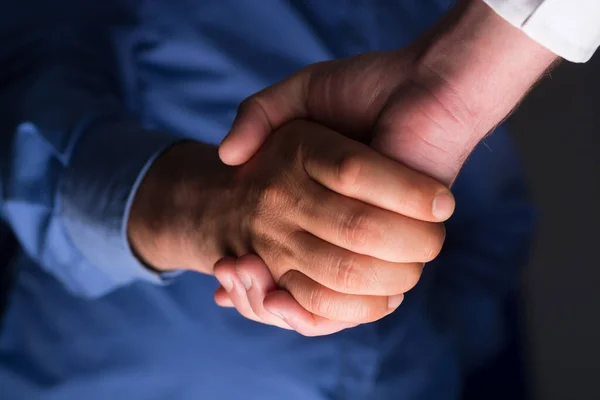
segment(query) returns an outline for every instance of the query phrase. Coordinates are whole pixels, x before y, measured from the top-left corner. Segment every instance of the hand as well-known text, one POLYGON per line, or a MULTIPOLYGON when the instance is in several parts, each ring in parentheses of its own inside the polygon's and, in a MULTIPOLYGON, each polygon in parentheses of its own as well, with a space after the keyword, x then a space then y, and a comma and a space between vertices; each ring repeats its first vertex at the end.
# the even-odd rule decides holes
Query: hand
MULTIPOLYGON (((294 118, 307 118, 325 125, 350 137, 370 143, 375 149, 451 186, 467 157, 479 141, 505 117, 551 64, 556 60, 556 56, 536 43, 498 16, 481 0, 463 0, 447 17, 418 41, 407 48, 391 52, 369 53, 340 60, 310 65, 283 81, 252 96, 242 103, 232 130, 219 149, 223 161, 232 165, 242 164, 252 156, 272 130, 294 118)), ((264 301, 274 307, 271 311, 284 312, 289 320, 300 321, 301 330, 319 331, 292 303, 274 303, 270 295, 264 301)), ((232 305, 232 298, 220 289, 215 296, 217 303, 226 306, 232 305)), ((266 267, 254 258, 251 270, 256 271, 266 267)), ((264 279, 263 286, 268 286, 267 274, 258 274, 264 279)))
POLYGON ((313 120, 347 136, 368 142, 378 151, 413 168, 450 185, 456 177, 464 161, 479 141, 507 115, 553 63, 557 57, 500 17, 481 0, 461 0, 455 8, 431 30, 409 47, 389 52, 366 53, 353 57, 309 65, 286 79, 246 99, 240 106, 235 123, 219 149, 221 158, 226 164, 239 165, 248 160, 272 131, 288 121, 298 118, 313 120))
MULTIPOLYGON (((297 121, 280 128, 249 162, 237 168, 223 166, 210 146, 189 142, 174 146, 157 160, 143 181, 135 197, 130 216, 128 230, 132 245, 141 258, 154 268, 164 270, 186 268, 210 274, 214 262, 227 254, 239 256, 253 251, 264 260, 279 287, 285 288, 312 317, 345 326, 377 320, 393 311, 404 293, 415 285, 419 278, 423 263, 432 260, 440 251, 444 237, 443 221, 453 212, 454 202, 447 188, 432 179, 417 173, 380 155, 366 146, 313 123, 297 121), (438 207, 434 214, 434 201, 442 196, 444 209, 438 207)), ((254 282, 241 273, 234 279, 225 279, 217 273, 222 285, 229 291, 251 287, 254 282)), ((268 312, 258 309, 261 318, 274 318, 268 312)))

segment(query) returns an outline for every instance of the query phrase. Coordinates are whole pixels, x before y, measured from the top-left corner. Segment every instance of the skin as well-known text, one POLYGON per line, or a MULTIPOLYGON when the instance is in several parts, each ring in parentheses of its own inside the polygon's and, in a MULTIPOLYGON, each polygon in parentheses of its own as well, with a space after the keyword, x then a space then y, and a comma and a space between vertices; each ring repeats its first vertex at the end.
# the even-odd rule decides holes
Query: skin
MULTIPOLYGON (((310 65, 295 74, 247 99, 242 103, 232 130, 220 146, 220 158, 229 165, 243 164, 259 149, 266 138, 281 125, 296 118, 307 118, 365 143, 381 153, 450 186, 458 174, 465 160, 479 142, 513 110, 530 89, 557 60, 555 55, 535 42, 497 15, 482 0, 463 0, 440 22, 411 46, 391 52, 368 53, 344 59, 310 65)), ((265 266, 258 257, 244 258, 239 267, 247 273, 254 286, 253 299, 250 303, 244 291, 228 292, 221 288, 214 294, 217 305, 234 306, 246 317, 260 321, 263 308, 280 317, 292 328, 305 335, 331 334, 330 326, 302 308, 293 296, 283 290, 270 290, 276 286, 264 272, 265 266)), ((215 271, 220 280, 231 277, 239 260, 228 259, 216 265, 215 271)))
POLYGON ((264 293, 283 288, 297 306, 315 318, 325 321, 327 333, 380 319, 397 308, 406 292, 418 282, 424 263, 434 259, 441 249, 445 234, 443 223, 453 212, 454 201, 447 187, 435 180, 389 159, 363 144, 313 122, 296 120, 277 129, 246 164, 234 167, 225 165, 219 160, 216 147, 190 141, 177 144, 160 156, 144 178, 134 199, 128 223, 129 238, 134 251, 146 264, 159 271, 188 269, 208 274, 215 273, 227 292, 242 295, 255 311, 251 317, 280 327, 290 327, 286 322, 261 307, 264 293), (257 254, 238 260, 234 258, 247 253, 257 254))

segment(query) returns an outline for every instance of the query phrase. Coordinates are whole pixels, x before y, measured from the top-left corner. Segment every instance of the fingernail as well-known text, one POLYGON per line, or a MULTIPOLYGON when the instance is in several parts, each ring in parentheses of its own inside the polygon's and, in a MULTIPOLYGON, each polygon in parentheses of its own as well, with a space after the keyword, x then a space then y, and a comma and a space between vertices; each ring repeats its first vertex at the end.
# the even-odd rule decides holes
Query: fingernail
POLYGON ((251 288, 252 284, 252 282, 250 276, 245 273, 238 271, 236 271, 238 276, 240 280, 244 286, 246 290, 249 290, 251 288))
POLYGON ((405 295, 401 294, 399 295, 390 296, 388 299, 388 308, 390 309, 394 309, 398 308, 403 301, 405 295))
POLYGON ((455 206, 455 202, 453 197, 451 193, 447 191, 438 194, 434 200, 432 212, 434 216, 439 220, 446 220, 451 216, 454 211, 455 206))
POLYGON ((226 291, 226 292, 230 293, 233 288, 233 283, 229 277, 224 277, 221 279, 219 279, 220 284, 221 284, 226 291))

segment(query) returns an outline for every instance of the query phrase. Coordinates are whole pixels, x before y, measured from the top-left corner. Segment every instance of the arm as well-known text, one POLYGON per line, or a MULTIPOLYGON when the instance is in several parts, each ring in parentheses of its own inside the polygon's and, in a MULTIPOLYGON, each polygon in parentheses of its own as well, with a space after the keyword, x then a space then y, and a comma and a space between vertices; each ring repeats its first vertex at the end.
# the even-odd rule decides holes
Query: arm
POLYGON ((508 23, 480 0, 463 0, 441 21, 416 44, 416 53, 413 70, 408 84, 391 97, 379 120, 373 144, 391 156, 404 162, 447 183, 453 182, 466 159, 481 139, 501 123, 544 74, 557 61, 557 56, 508 23))
POLYGON ((160 277, 143 267, 132 254, 128 245, 124 227, 128 206, 138 181, 155 156, 176 139, 163 133, 145 130, 127 114, 120 95, 120 87, 111 38, 113 28, 132 22, 129 12, 117 1, 101 2, 25 0, 17 3, 5 2, 0 18, 0 41, 4 44, 0 50, 1 81, 0 104, 2 109, 0 147, 0 204, 2 216, 12 229, 25 252, 42 267, 64 283, 69 290, 82 296, 97 296, 137 279, 146 279, 160 283, 160 277))
POLYGON ((255 152, 270 131, 289 120, 300 117, 313 119, 354 137, 359 137, 367 132, 375 132, 372 145, 390 156, 447 183, 454 180, 466 158, 478 142, 504 118, 555 61, 558 57, 500 17, 481 0, 463 0, 441 21, 411 46, 392 52, 368 53, 355 57, 309 66, 283 81, 247 99, 243 104, 231 132, 221 145, 220 154, 224 161, 231 164, 243 163, 255 152))
MULTIPOLYGON (((448 184, 455 180, 463 164, 478 143, 503 120, 556 60, 557 56, 496 14, 483 0, 462 0, 438 23, 411 46, 391 52, 367 53, 354 57, 310 65, 284 80, 248 98, 241 106, 232 130, 220 146, 220 156, 224 162, 234 165, 246 162, 274 129, 296 118, 309 118, 356 139, 371 141, 372 147, 389 157, 448 184)), ((216 300, 220 305, 229 305, 222 291, 217 291, 216 300)), ((281 312, 282 307, 278 307, 266 298, 270 311, 281 312)))

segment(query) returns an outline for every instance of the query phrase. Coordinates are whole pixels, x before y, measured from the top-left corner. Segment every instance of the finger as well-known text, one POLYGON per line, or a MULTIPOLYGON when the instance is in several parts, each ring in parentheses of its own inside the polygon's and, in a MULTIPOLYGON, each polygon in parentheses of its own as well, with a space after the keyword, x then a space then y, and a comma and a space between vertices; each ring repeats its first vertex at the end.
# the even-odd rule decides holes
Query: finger
MULTIPOLYGON (((286 329, 291 329, 286 323, 264 310, 261 305, 261 312, 257 314, 250 303, 249 293, 254 285, 253 298, 254 303, 258 301, 262 302, 266 293, 256 293, 263 288, 265 277, 264 273, 258 277, 262 281, 253 281, 252 276, 238 269, 239 264, 247 268, 250 266, 260 264, 264 265, 261 259, 255 256, 245 256, 238 259, 227 257, 220 260, 215 264, 214 273, 217 278, 224 288, 229 299, 232 305, 245 317, 252 320, 286 329), (259 300, 255 299, 259 296, 259 300)), ((268 277, 267 284, 271 284, 270 289, 275 290, 275 284, 267 270, 268 277)), ((217 299, 217 293, 215 293, 215 302, 217 299)))
POLYGON ((305 309, 294 299, 290 293, 284 290, 278 290, 268 294, 264 302, 264 306, 266 310, 282 319, 297 332, 305 336, 320 336, 332 334, 342 330, 357 326, 357 324, 330 320, 310 313, 305 309))
POLYGON ((455 204, 453 195, 445 185, 400 163, 389 159, 363 144, 343 137, 327 129, 321 128, 324 132, 319 134, 319 146, 310 146, 304 159, 304 166, 308 174, 319 183, 338 193, 377 207, 423 221, 439 222, 447 220, 454 212, 455 204))
MULTIPOLYGON (((235 306, 231 300, 229 295, 221 285, 215 292, 214 297, 215 301, 219 306, 229 308, 235 308, 235 306), (226 305, 219 304, 221 303, 226 305)), ((244 318, 252 320, 261 323, 265 323, 256 316, 247 316, 241 315, 245 317, 244 318)))
MULTIPOLYGON (((215 293, 215 302, 217 302, 217 304, 221 306, 216 300, 218 292, 221 299, 222 294, 220 294, 221 289, 225 294, 225 296, 231 305, 232 306, 228 306, 226 305, 221 307, 234 308, 236 308, 235 307, 229 298, 229 294, 221 287, 219 287, 215 293)), ((244 318, 263 324, 265 323, 262 320, 255 316, 244 316, 244 318)))
POLYGON ((292 235, 293 248, 288 252, 280 255, 279 259, 274 261, 286 271, 293 270, 299 271, 313 280, 334 291, 347 294, 371 296, 388 296, 409 291, 415 286, 420 278, 423 268, 423 263, 394 263, 352 252, 334 245, 307 232, 300 231, 292 235))
POLYGON ((214 300, 216 304, 222 307, 231 308, 235 307, 229 296, 229 295, 223 286, 219 286, 215 292, 214 295, 214 300))
MULTIPOLYGON (((283 321, 286 326, 279 326, 285 329, 292 329, 306 336, 319 336, 331 334, 348 328, 356 326, 356 324, 336 321, 331 321, 321 317, 315 316, 304 309, 298 303, 287 291, 281 290, 269 291, 263 299, 262 309, 271 316, 270 318, 283 321), (269 311, 264 305, 270 305, 269 311)), ((220 306, 227 307, 234 307, 226 290, 221 285, 215 293, 215 300, 220 306)), ((252 320, 263 323, 268 318, 254 318, 250 316, 252 320)))
POLYGON ((252 310, 248 301, 245 287, 236 273, 236 259, 231 257, 225 257, 217 262, 214 267, 214 274, 224 288, 227 292, 234 306, 244 317, 255 320, 259 319, 252 310))
POLYGON ((331 320, 361 324, 375 321, 393 312, 400 304, 403 295, 385 296, 370 296, 352 295, 336 292, 316 282, 300 272, 292 270, 283 275, 279 281, 279 286, 287 290, 302 307, 311 313, 331 320))
POLYGON ((236 271, 241 280, 249 283, 250 285, 246 292, 249 304, 255 315, 265 323, 287 329, 291 329, 284 321, 265 310, 263 305, 266 295, 270 292, 277 290, 276 284, 267 266, 260 257, 253 254, 249 254, 239 258, 236 263, 236 271))
POLYGON ((330 243, 353 252, 374 257, 385 261, 401 263, 420 262, 428 262, 434 259, 440 252, 445 238, 445 229, 443 224, 421 221, 375 207, 330 191, 318 185, 314 187, 307 186, 305 190, 313 201, 307 201, 295 221, 301 228, 330 243))
POLYGON ((277 129, 286 122, 294 119, 303 118, 306 114, 306 90, 308 78, 308 70, 303 69, 280 82, 263 90, 245 100, 241 104, 231 130, 219 146, 219 156, 224 163, 230 165, 239 165, 247 162, 261 146, 270 133, 277 129))

